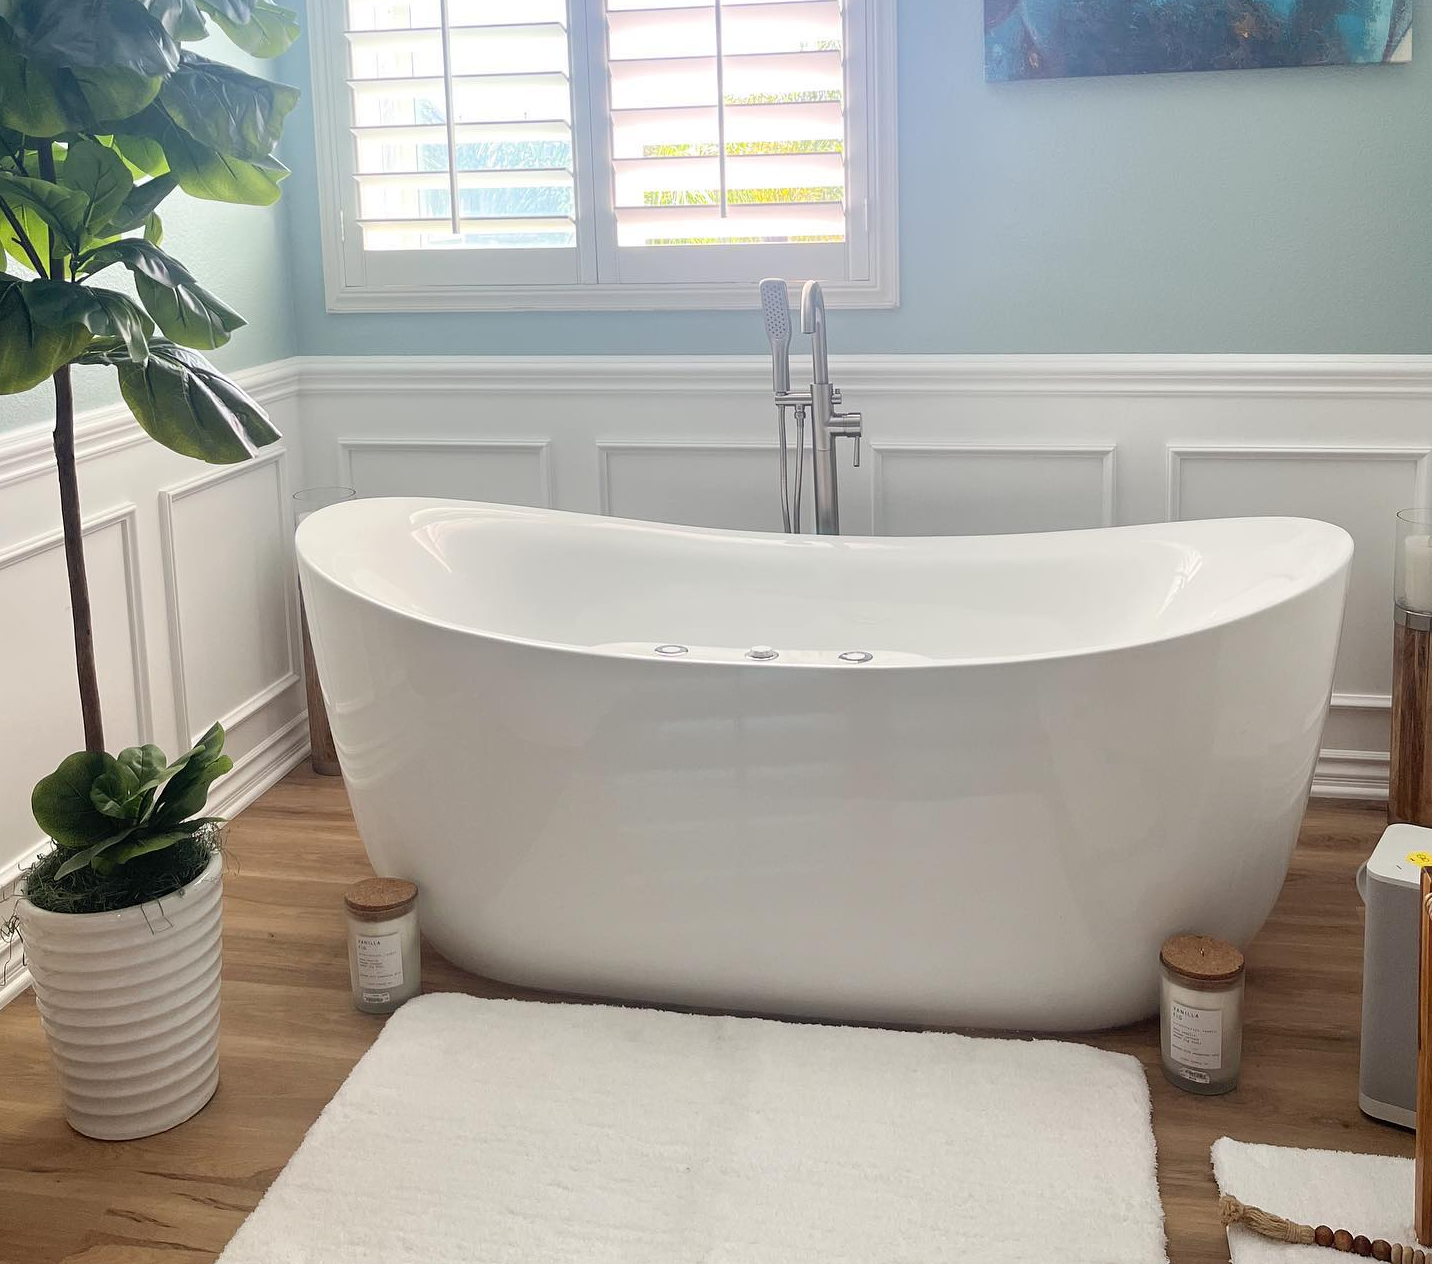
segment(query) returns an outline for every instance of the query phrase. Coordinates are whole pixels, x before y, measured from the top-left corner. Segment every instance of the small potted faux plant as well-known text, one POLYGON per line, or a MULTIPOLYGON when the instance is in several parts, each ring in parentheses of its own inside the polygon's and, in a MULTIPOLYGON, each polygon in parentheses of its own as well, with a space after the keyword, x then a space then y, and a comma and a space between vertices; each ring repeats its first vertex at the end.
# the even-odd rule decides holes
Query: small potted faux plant
POLYGON ((216 723, 194 748, 171 763, 154 744, 108 753, 76 752, 36 785, 31 801, 35 818, 58 846, 29 868, 16 914, 43 1024, 61 1079, 66 1115, 75 1130, 99 1139, 118 1140, 148 1135, 187 1120, 210 1099, 217 1085, 222 892, 218 818, 202 816, 211 783, 233 766, 222 752, 223 730, 216 723))

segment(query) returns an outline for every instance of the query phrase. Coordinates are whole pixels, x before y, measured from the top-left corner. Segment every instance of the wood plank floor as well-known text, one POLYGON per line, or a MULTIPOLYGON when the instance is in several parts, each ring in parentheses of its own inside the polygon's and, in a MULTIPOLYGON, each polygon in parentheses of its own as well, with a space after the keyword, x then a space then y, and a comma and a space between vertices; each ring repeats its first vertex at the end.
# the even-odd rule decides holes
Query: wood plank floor
MULTIPOLYGON (((340 893, 369 870, 339 781, 314 777, 306 768, 292 774, 232 823, 226 895, 221 1084, 215 1099, 195 1119, 168 1134, 124 1145, 88 1141, 66 1128, 32 998, 26 994, 0 1014, 0 1259, 9 1264, 196 1264, 214 1259, 379 1030, 382 1022, 350 1008, 340 893)), ((1320 803, 1309 811, 1289 881, 1271 921, 1250 950, 1244 1076, 1239 1090, 1225 1098, 1197 1099, 1168 1086, 1159 1074, 1156 1023, 1089 1037, 1089 1043, 1138 1056, 1149 1071, 1172 1264, 1214 1264, 1228 1259, 1209 1170, 1209 1146, 1219 1137, 1410 1156, 1411 1134, 1365 1119, 1356 1107, 1362 914, 1352 877, 1384 828, 1380 805, 1320 803)), ((429 952, 425 955, 425 987, 494 996, 523 994, 460 972, 429 952)))

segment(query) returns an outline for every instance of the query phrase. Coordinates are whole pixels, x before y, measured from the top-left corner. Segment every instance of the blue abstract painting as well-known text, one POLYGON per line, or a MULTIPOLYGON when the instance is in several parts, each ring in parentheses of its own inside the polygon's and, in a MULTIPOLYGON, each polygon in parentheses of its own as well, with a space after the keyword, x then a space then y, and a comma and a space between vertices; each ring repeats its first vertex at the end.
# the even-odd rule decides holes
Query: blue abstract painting
POLYGON ((1411 60, 1411 0, 985 0, 986 74, 993 81, 1081 76, 1398 62, 1411 60))

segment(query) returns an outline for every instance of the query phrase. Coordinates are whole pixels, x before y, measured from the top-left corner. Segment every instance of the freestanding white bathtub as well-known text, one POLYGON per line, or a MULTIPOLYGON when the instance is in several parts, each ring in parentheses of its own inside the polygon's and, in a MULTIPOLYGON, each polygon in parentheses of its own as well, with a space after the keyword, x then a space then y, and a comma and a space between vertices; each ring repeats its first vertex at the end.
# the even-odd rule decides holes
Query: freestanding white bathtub
POLYGON ((857 1020, 1044 1030, 1090 1029, 1133 1021, 1156 1009, 1157 949, 1166 934, 1191 929, 1244 943, 1263 925, 1284 880, 1319 747, 1339 635, 1352 542, 1339 527, 1298 519, 1223 520, 995 538, 826 538, 734 533, 463 502, 393 498, 348 503, 313 514, 297 532, 302 582, 324 694, 357 821, 375 868, 419 883, 422 930, 457 965, 503 981, 546 989, 684 1005, 857 1020))

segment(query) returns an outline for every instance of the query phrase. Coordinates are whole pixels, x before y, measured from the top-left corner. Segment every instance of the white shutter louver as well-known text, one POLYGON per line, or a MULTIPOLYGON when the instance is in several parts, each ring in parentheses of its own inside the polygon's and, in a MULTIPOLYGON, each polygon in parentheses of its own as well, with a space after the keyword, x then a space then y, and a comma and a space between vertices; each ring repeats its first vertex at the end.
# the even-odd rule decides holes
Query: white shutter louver
POLYGON ((614 200, 618 247, 842 242, 847 234, 842 0, 606 0, 614 200))
POLYGON ((575 247, 575 201, 569 41, 566 0, 347 0, 347 38, 359 225, 365 251, 426 250, 444 248, 529 249, 575 247))

